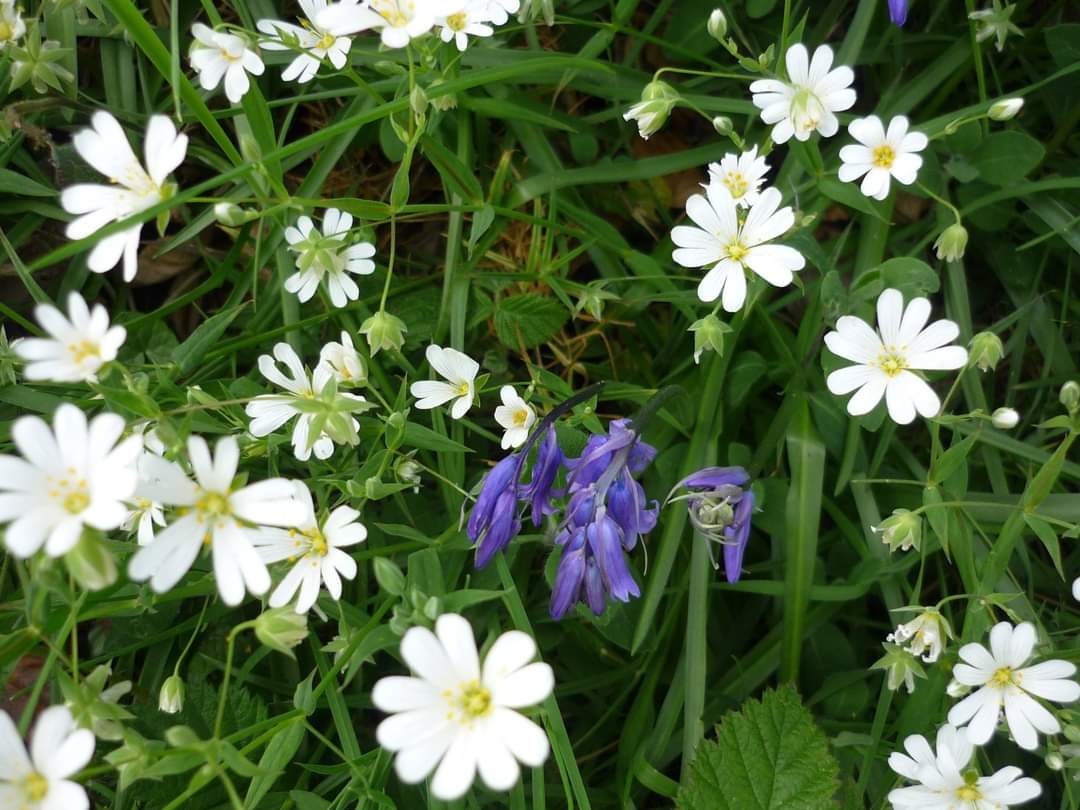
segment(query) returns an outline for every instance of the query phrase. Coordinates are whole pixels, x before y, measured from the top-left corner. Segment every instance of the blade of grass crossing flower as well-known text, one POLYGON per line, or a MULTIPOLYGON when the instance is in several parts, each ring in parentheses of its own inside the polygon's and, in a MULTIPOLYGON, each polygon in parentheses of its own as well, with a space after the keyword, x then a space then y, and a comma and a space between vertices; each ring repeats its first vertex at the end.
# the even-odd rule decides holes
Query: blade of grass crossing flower
MULTIPOLYGON (((328 703, 343 751, 351 758, 357 758, 361 756, 361 751, 348 705, 341 690, 336 688, 328 688, 323 693, 328 703)), ((318 638, 314 635, 308 635, 309 646, 318 666, 321 677, 325 680, 329 678, 336 678, 336 672, 331 669, 330 663, 322 649, 318 638)))
MULTIPOLYGON (((560 770, 570 782, 573 796, 567 794, 566 798, 569 806, 573 807, 575 802, 584 810, 589 810, 591 805, 555 695, 551 694, 544 703, 544 720, 549 729, 553 755, 560 770)), ((495 558, 497 570, 505 592, 505 600, 515 628, 534 637, 524 604, 505 558, 505 554, 497 554, 495 558)))
POLYGON ((803 399, 786 435, 786 440, 791 476, 785 512, 785 587, 783 633, 779 678, 786 681, 797 681, 808 606, 818 542, 825 460, 825 448, 813 425, 807 400, 803 399))

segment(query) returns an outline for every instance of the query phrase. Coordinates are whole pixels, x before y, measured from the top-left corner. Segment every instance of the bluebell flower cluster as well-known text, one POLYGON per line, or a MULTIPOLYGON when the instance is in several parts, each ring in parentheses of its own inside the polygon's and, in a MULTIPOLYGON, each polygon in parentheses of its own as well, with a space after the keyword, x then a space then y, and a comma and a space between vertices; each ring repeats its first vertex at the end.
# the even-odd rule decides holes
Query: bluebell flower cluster
POLYGON ((743 557, 749 537, 755 498, 748 486, 751 477, 741 466, 703 468, 677 483, 671 493, 684 488, 687 492, 673 500, 686 500, 690 520, 695 529, 710 541, 709 552, 715 569, 719 564, 713 554, 712 542, 722 546, 725 575, 729 583, 737 582, 741 575, 743 557))
POLYGON ((626 557, 637 546, 638 539, 656 526, 659 508, 655 501, 648 502, 643 487, 635 478, 653 461, 657 450, 641 440, 628 418, 612 422, 607 433, 591 436, 578 459, 566 459, 559 446, 551 414, 524 446, 500 461, 487 475, 467 524, 467 534, 476 546, 476 567, 483 568, 519 534, 526 511, 534 526, 540 526, 546 516, 559 513, 558 499, 569 496, 555 538, 561 554, 553 588, 550 612, 555 619, 563 617, 577 602, 586 603, 597 616, 603 612, 609 600, 627 602, 641 594, 626 557), (521 482, 530 448, 539 440, 529 483, 521 482), (566 470, 566 491, 555 487, 562 467, 566 470))
POLYGON ((654 501, 650 507, 641 484, 633 477, 645 469, 655 457, 656 449, 642 441, 625 418, 611 423, 608 433, 591 436, 579 459, 567 460, 569 505, 555 541, 563 549, 553 586, 550 614, 558 620, 579 602, 584 602, 597 615, 603 613, 609 598, 625 603, 641 594, 625 555, 635 548, 639 537, 656 526, 658 507, 654 501))

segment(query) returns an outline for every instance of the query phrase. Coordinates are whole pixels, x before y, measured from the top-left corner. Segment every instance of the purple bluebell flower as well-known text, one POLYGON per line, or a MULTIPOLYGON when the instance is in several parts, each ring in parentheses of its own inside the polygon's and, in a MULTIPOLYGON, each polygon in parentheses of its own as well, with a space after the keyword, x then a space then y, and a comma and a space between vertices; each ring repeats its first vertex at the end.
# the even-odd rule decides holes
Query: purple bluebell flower
POLYGON ((477 544, 476 565, 479 569, 487 564, 496 553, 506 548, 510 541, 520 531, 521 522, 518 516, 518 480, 521 470, 521 454, 510 454, 500 461, 485 477, 480 494, 470 515, 467 527, 468 537, 477 544))
POLYGON ((892 23, 898 26, 902 27, 906 22, 908 14, 908 0, 888 0, 888 4, 890 16, 892 23))
POLYGON ((687 490, 686 494, 667 500, 687 500, 689 518, 694 528, 709 541, 709 553, 715 569, 720 566, 713 554, 712 543, 723 545, 723 556, 726 578, 729 583, 737 582, 741 574, 742 560, 749 537, 754 506, 754 494, 748 487, 750 476, 742 467, 710 467, 697 471, 681 481, 672 489, 672 494, 679 489, 687 490))
POLYGON ((563 547, 553 589, 550 611, 553 618, 560 619, 578 602, 585 602, 596 616, 602 613, 609 599, 625 602, 640 595, 640 589, 632 574, 626 554, 635 548, 638 538, 655 527, 658 511, 657 504, 648 505, 642 485, 632 477, 645 469, 655 456, 655 449, 642 441, 627 419, 612 421, 608 433, 591 436, 579 458, 566 460, 569 503, 555 543, 563 547))
POLYGON ((521 492, 523 498, 531 502, 531 518, 534 526, 539 526, 544 515, 551 514, 556 511, 552 503, 553 499, 561 494, 553 486, 560 467, 563 463, 565 458, 558 444, 555 428, 553 423, 548 426, 541 443, 534 463, 530 482, 521 492))

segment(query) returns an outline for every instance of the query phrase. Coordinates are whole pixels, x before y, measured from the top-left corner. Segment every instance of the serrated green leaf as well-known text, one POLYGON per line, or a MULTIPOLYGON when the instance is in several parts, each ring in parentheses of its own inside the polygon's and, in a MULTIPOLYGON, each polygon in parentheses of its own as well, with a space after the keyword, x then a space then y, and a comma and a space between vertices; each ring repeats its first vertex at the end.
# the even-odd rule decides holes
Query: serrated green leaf
POLYGON ((690 781, 678 794, 677 807, 681 810, 825 810, 836 806, 832 798, 838 787, 838 766, 828 749, 826 737, 817 727, 792 686, 783 686, 774 691, 766 692, 761 701, 749 700, 740 711, 728 713, 717 728, 717 742, 706 741, 699 748, 691 769, 690 781))
POLYGON ((533 348, 547 341, 559 331, 569 318, 569 314, 565 307, 554 299, 535 293, 527 293, 506 298, 498 302, 494 318, 496 333, 500 341, 510 349, 533 348))

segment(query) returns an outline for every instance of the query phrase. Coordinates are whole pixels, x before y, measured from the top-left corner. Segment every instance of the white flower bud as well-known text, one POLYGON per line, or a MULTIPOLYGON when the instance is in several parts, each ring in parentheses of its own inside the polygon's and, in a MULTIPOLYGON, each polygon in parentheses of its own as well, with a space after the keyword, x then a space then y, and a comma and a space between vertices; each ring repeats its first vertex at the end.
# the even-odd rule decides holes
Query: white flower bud
POLYGON ((728 116, 717 116, 712 119, 712 125, 719 136, 728 136, 733 130, 733 122, 728 116))
POLYGON ((1006 407, 1002 407, 995 410, 992 415, 991 420, 994 427, 1003 430, 1008 430, 1014 428, 1018 424, 1020 417, 1019 413, 1014 409, 1006 407))
POLYGON ((646 140, 662 128, 680 97, 676 90, 664 82, 657 80, 652 80, 643 90, 640 102, 630 107, 623 117, 627 121, 636 121, 639 131, 639 135, 646 140))
POLYGON ((993 120, 1001 122, 1010 120, 1016 116, 1020 111, 1024 104, 1024 99, 1017 97, 1002 100, 994 103, 989 109, 988 115, 993 120))
POLYGON ((725 14, 720 8, 716 8, 711 13, 708 19, 707 26, 707 30, 710 35, 717 40, 722 42, 727 32, 727 22, 725 14))
POLYGON ((1059 771, 1063 769, 1064 765, 1064 759, 1061 754, 1055 751, 1047 754, 1044 761, 1046 765, 1050 770, 1059 771))
POLYGON ((968 231, 957 221, 945 229, 934 243, 934 247, 938 258, 950 262, 954 262, 963 258, 968 240, 968 231))
POLYGON ((185 685, 179 675, 173 674, 164 681, 159 693, 159 710, 169 714, 179 713, 183 708, 185 685))
POLYGON ((970 687, 962 684, 954 678, 950 680, 950 681, 946 689, 947 694, 954 699, 963 697, 970 691, 970 687))

